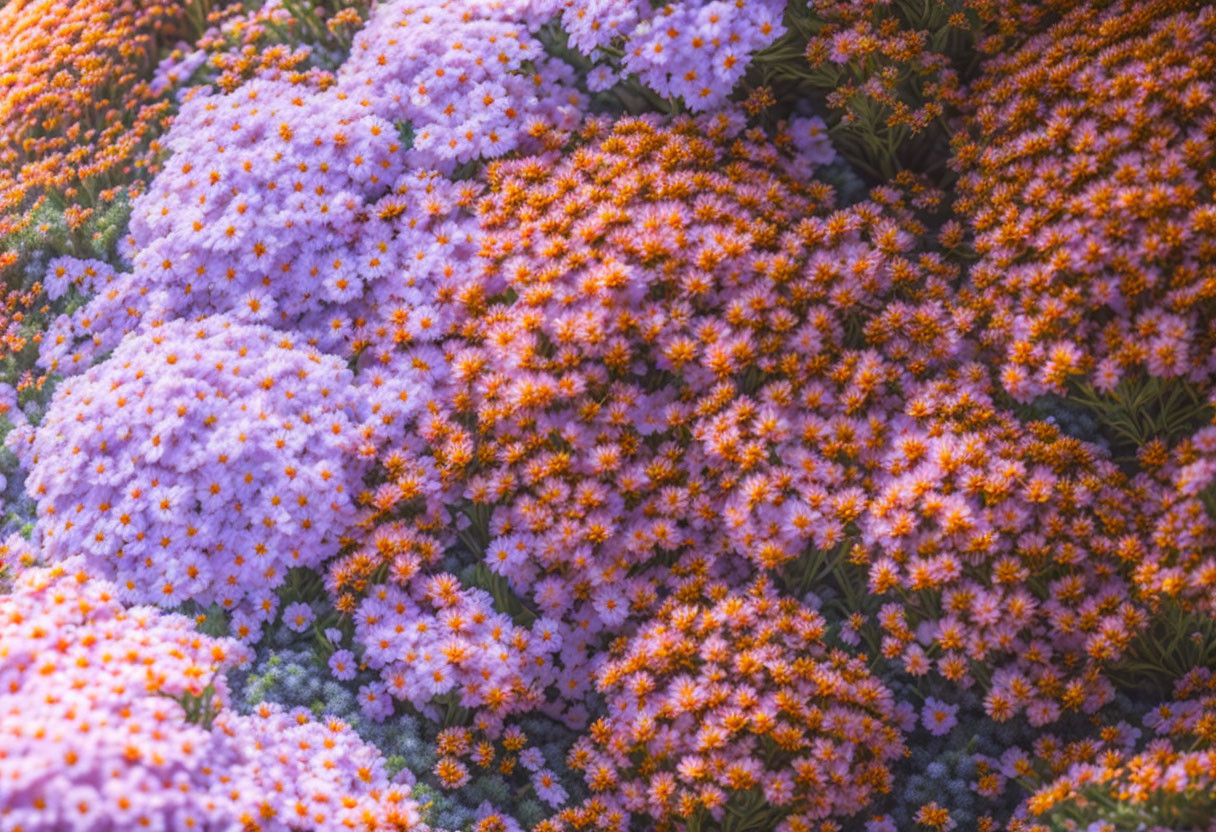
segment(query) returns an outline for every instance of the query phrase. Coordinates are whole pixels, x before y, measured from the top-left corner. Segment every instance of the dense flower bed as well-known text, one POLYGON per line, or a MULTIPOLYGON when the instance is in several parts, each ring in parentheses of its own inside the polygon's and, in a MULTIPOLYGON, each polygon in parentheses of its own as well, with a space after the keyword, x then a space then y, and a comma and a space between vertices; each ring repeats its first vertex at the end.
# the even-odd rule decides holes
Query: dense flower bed
POLYGON ((382 758, 340 721, 317 722, 307 713, 289 713, 274 705, 264 705, 248 716, 232 713, 222 670, 243 655, 236 642, 198 635, 191 620, 147 607, 124 607, 112 585, 89 574, 80 558, 67 557, 51 568, 26 570, 6 598, 0 625, 0 667, 3 752, 0 756, 0 817, 8 829, 251 828, 288 831, 302 822, 317 830, 357 828, 406 829, 419 825, 417 808, 404 790, 387 782, 382 758))
POLYGON ((0 227, 0 438, 0 830, 118 829, 787 832, 1209 830, 1216 819, 1216 245, 1214 241, 1216 13, 1187 0, 878 1, 874 0, 279 0, 169 4, 8 0, 0 14, 0 227))

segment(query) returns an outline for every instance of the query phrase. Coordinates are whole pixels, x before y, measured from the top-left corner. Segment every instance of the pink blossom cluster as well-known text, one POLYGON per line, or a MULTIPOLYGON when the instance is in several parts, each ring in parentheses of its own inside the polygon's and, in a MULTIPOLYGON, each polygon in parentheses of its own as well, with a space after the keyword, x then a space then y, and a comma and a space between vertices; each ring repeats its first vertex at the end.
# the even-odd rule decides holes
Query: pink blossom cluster
POLYGON ((863 503, 857 490, 825 491, 840 482, 828 454, 844 455, 843 440, 862 442, 875 428, 860 415, 892 392, 900 373, 938 366, 958 351, 958 327, 943 301, 951 268, 918 247, 923 229, 909 221, 897 188, 881 189, 866 203, 835 211, 830 187, 788 179, 776 149, 756 137, 735 144, 688 120, 666 129, 646 119, 588 126, 585 145, 557 163, 535 158, 495 164, 489 172, 492 193, 480 205, 482 266, 468 274, 454 296, 464 315, 451 364, 457 409, 474 417, 484 446, 465 493, 474 503, 495 507, 485 561, 542 614, 578 622, 579 638, 618 627, 653 603, 663 563, 723 560, 715 568, 775 567, 795 557, 808 540, 833 546, 863 503), (821 479, 812 503, 784 498, 800 466, 821 479), (815 453, 798 447, 802 436, 823 444, 815 453), (876 347, 863 353, 846 349, 849 340, 876 347))
MULTIPOLYGON (((480 207, 483 267, 455 290, 465 315, 452 356, 456 407, 475 417, 484 445, 466 493, 474 503, 495 507, 484 561, 538 612, 562 622, 566 643, 592 643, 650 612, 675 579, 704 572, 737 581, 754 569, 776 569, 817 551, 869 565, 871 590, 892 599, 878 619, 884 653, 914 676, 935 672, 967 688, 980 681, 989 715, 1003 721, 1023 712, 1035 725, 1051 723, 1070 710, 1095 711, 1114 695, 1104 669, 1124 655, 1151 612, 1131 575, 1153 546, 1144 501, 1103 452, 1044 423, 1023 424, 994 404, 987 369, 965 362, 970 311, 946 309, 952 271, 923 247, 923 233, 901 211, 937 198, 906 178, 846 211, 831 211, 831 190, 781 179, 769 145, 737 142, 727 154, 691 122, 664 132, 646 121, 623 120, 606 133, 593 123, 583 132, 596 151, 576 150, 557 165, 536 159, 497 163, 489 171, 491 192, 480 207), (766 229, 790 224, 759 207, 799 212, 795 230, 766 238, 766 229), (705 192, 716 194, 687 209, 670 194, 705 192), (702 170, 712 158, 719 180, 702 170), (699 189, 682 184, 685 170, 699 189)), ((410 574, 427 560, 411 557, 410 574)))
POLYGON ((37 532, 47 557, 58 559, 81 552, 95 573, 114 580, 124 601, 172 606, 187 600, 241 612, 234 623, 243 636, 256 639, 261 623, 273 619, 277 602, 274 591, 294 566, 314 568, 338 551, 344 531, 356 518, 354 503, 366 465, 355 452, 360 442, 352 375, 342 361, 295 344, 289 336, 264 328, 214 317, 170 322, 125 339, 107 360, 59 386, 41 426, 16 432, 9 442, 29 465, 28 491, 38 502, 37 532))
POLYGON ((1155 818, 1171 823, 1170 828, 1201 828, 1194 824, 1209 821, 1216 800, 1216 678, 1211 668, 1199 666, 1175 682, 1174 698, 1151 709, 1143 723, 1155 736, 1147 742, 1138 744, 1139 730, 1109 732, 1099 741, 1089 740, 1072 755, 1082 757, 1026 799, 1009 829, 1019 832, 1047 832, 1053 820, 1071 815, 1092 818, 1091 828, 1111 828, 1118 815, 1133 816, 1151 806, 1155 818))
POLYGON ((969 270, 968 291, 960 299, 982 315, 988 341, 1003 354, 1002 383, 1013 396, 1024 401, 1046 391, 1064 392, 1071 379, 1082 379, 1105 391, 1137 373, 1210 383, 1216 368, 1210 269, 1216 246, 1216 211, 1210 174, 1216 126, 1216 100, 1210 80, 1216 67, 1216 9, 1202 5, 1184 8, 1168 1, 1120 0, 1099 11, 1084 3, 1016 50, 993 57, 970 93, 976 104, 967 129, 956 137, 954 164, 960 175, 956 208, 971 223, 978 260, 969 270))
MULTIPOLYGON (((379 585, 360 603, 354 615, 356 640, 361 648, 361 662, 379 673, 386 693, 427 713, 430 701, 454 693, 460 705, 478 712, 480 729, 491 737, 500 734, 505 716, 534 709, 544 702, 543 691, 551 685, 577 682, 569 671, 559 678, 555 656, 564 646, 555 622, 540 620, 529 628, 518 626, 506 615, 495 610, 493 600, 485 590, 463 588, 453 575, 440 574, 402 586, 394 584, 379 585)), ((580 687, 587 689, 590 674, 585 673, 580 687)), ((574 667, 575 661, 571 658, 562 663, 574 667)))
POLYGON ((853 815, 890 784, 889 763, 904 753, 903 737, 895 722, 893 697, 861 659, 823 645, 824 618, 759 581, 740 593, 718 586, 671 600, 597 670, 597 687, 607 700, 606 713, 571 750, 568 763, 583 772, 594 798, 563 813, 560 820, 580 828, 608 816, 622 819, 615 828, 634 828, 634 824, 682 828, 701 818, 722 822, 738 797, 758 789, 771 811, 771 828, 794 831, 826 818, 853 815))
MULTIPOLYGON (((963 379, 933 382, 911 392, 901 414, 893 419, 864 513, 859 519, 859 544, 867 550, 870 592, 899 598, 880 612, 884 654, 901 662, 906 672, 919 677, 933 670, 963 685, 976 682, 972 667, 984 667, 987 712, 1002 722, 1023 711, 1033 726, 1054 722, 1065 709, 1093 712, 1115 695, 1110 681, 1098 670, 1121 657, 1146 620, 1146 612, 1118 567, 1143 543, 1141 520, 1128 497, 1126 477, 1097 449, 1041 422, 1024 424, 996 408, 981 386, 963 379)), ((972 379, 986 376, 976 367, 972 379)))
POLYGON ((572 46, 584 54, 600 59, 602 70, 592 72, 589 83, 595 91, 605 89, 624 75, 636 76, 640 82, 663 98, 678 98, 693 112, 706 112, 722 106, 746 72, 753 54, 771 45, 785 33, 783 0, 683 0, 658 5, 641 0, 573 0, 557 4, 563 8, 561 21, 572 46))
POLYGON ((221 671, 246 655, 235 641, 198 635, 191 620, 147 607, 125 608, 112 584, 87 576, 82 558, 68 558, 54 567, 25 570, 11 592, 0 596, 0 826, 27 832, 106 832, 129 829, 259 829, 265 832, 286 832, 304 823, 316 830, 425 828, 407 791, 388 782, 382 757, 341 722, 317 723, 305 712, 288 713, 269 705, 246 717, 228 710, 228 691, 221 671), (192 721, 186 708, 199 709, 192 721))

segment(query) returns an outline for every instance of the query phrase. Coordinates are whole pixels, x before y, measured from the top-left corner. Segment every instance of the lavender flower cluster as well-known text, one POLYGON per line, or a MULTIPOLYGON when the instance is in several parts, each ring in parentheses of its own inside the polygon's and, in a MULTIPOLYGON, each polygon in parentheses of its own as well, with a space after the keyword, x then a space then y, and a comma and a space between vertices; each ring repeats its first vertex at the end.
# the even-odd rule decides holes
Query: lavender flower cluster
POLYGON ((81 224, 19 257, 42 274, 6 307, 0 398, 6 528, 25 530, 0 545, 0 827, 25 830, 153 828, 576 830, 995 830, 1196 828, 1216 799, 1212 666, 1216 661, 1216 402, 1211 371, 1213 95, 1201 72, 1216 60, 1216 14, 1176 0, 1045 1, 888 3, 871 0, 488 0, 274 1, 202 12, 196 39, 147 57, 141 89, 172 113, 148 144, 153 174, 90 242, 81 224))
POLYGON ((5 828, 53 832, 68 829, 96 832, 125 829, 237 829, 255 824, 267 832, 286 832, 303 822, 320 832, 373 822, 390 829, 421 828, 418 810, 404 789, 389 783, 380 754, 339 721, 316 722, 308 714, 266 705, 246 717, 231 711, 222 669, 248 657, 237 642, 198 635, 191 619, 120 603, 115 587, 86 573, 83 558, 67 558, 51 568, 25 570, 6 597, 0 623, 0 717, 0 821, 5 828))
POLYGON ((188 600, 238 613, 234 623, 244 639, 254 640, 278 607, 275 591, 292 567, 316 568, 339 550, 345 530, 355 519, 354 499, 361 485, 357 400, 350 371, 341 361, 296 344, 282 332, 213 317, 170 322, 125 339, 108 359, 59 385, 42 425, 15 430, 8 439, 30 470, 26 488, 39 501, 36 534, 45 556, 57 559, 81 553, 93 573, 114 580, 123 601, 173 607, 188 600))

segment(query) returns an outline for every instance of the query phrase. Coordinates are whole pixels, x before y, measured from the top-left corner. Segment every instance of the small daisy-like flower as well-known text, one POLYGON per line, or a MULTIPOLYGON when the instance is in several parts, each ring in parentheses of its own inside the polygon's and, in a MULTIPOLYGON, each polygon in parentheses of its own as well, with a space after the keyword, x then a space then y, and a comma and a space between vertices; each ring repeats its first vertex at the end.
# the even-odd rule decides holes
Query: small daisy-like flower
POLYGON ((315 619, 315 614, 309 605, 301 602, 296 602, 286 606, 282 613, 284 622, 289 629, 299 633, 305 632, 315 619))
POLYGON ((552 807, 557 808, 565 803, 568 795, 565 789, 560 785, 554 772, 548 769, 541 769, 532 773, 531 782, 539 798, 545 803, 552 807))
POLYGON ((956 715, 958 710, 958 705, 950 705, 933 697, 927 697, 921 711, 921 722, 924 728, 934 736, 942 736, 949 732, 957 723, 956 715))
POLYGON ((328 665, 334 677, 342 681, 347 681, 354 678, 358 670, 356 658, 350 650, 342 649, 333 652, 328 661, 328 665))
POLYGON ((536 772, 543 766, 545 761, 542 752, 538 749, 534 747, 530 747, 521 752, 519 760, 522 766, 530 771, 536 772))

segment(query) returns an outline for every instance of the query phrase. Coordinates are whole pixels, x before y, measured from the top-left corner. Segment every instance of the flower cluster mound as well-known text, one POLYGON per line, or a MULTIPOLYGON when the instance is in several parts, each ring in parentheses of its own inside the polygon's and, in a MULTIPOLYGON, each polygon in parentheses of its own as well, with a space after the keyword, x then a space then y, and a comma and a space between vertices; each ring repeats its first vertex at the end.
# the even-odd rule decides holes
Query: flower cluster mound
POLYGON ((368 261, 380 235, 359 221, 371 202, 389 191, 401 173, 402 142, 395 129, 366 106, 331 91, 316 91, 284 81, 252 80, 226 95, 197 95, 186 104, 164 142, 173 159, 136 206, 131 227, 136 272, 187 295, 198 290, 212 306, 246 307, 255 319, 292 323, 322 300, 344 301, 361 293, 364 280, 379 273, 368 261), (342 259, 357 237, 367 238, 368 257, 342 259))
POLYGON ((365 466, 355 452, 359 443, 353 376, 342 361, 298 345, 282 332, 213 317, 170 322, 124 340, 107 360, 59 386, 40 428, 18 432, 10 441, 29 466, 28 491, 39 502, 36 533, 50 559, 82 553, 94 573, 116 581, 124 601, 172 606, 187 600, 243 613, 242 626, 256 636, 260 623, 273 618, 277 602, 274 592, 292 567, 316 567, 339 550, 342 533, 355 517, 354 502, 365 466))
POLYGON ((213 9, 206 20, 210 25, 192 46, 182 42, 160 62, 153 80, 154 85, 168 87, 188 78, 200 67, 205 67, 208 82, 228 93, 254 77, 279 79, 326 88, 335 82, 333 67, 346 54, 352 33, 363 23, 371 4, 368 0, 327 0, 305 7, 275 0, 257 4, 226 4, 213 9))
POLYGON ((33 209, 49 194, 57 194, 69 205, 68 224, 79 227, 95 207, 151 173, 156 154, 151 141, 168 120, 170 103, 157 95, 145 78, 155 64, 158 47, 185 33, 182 4, 115 0, 15 0, 0 7, 0 30, 6 34, 0 49, 0 236, 27 225, 33 209))
MULTIPOLYGON (((716 119, 665 127, 646 119, 588 123, 572 153, 496 163, 489 173, 490 192, 477 206, 480 260, 446 271, 435 312, 451 376, 450 407, 428 408, 417 422, 427 445, 397 446, 378 460, 385 482, 370 494, 365 544, 330 564, 328 585, 339 610, 356 616, 358 640, 395 697, 411 700, 456 691, 489 722, 532 707, 555 680, 571 714, 581 714, 595 645, 656 604, 663 585, 677 573, 709 569, 740 577, 796 557, 813 537, 833 545, 861 500, 855 492, 806 504, 778 499, 752 522, 749 514, 767 487, 742 485, 743 475, 767 476, 774 455, 792 467, 791 444, 806 429, 840 456, 853 421, 830 418, 837 395, 863 403, 872 389, 897 379, 896 360, 921 373, 944 362, 958 347, 955 323, 942 302, 953 273, 934 253, 918 250, 922 234, 898 189, 879 189, 867 203, 835 212, 831 188, 790 177, 782 152, 756 134, 736 143, 737 124, 716 119), (455 536, 432 506, 437 482, 473 504, 461 507, 462 542, 520 602, 514 627, 437 566, 455 536), (465 635, 470 623, 498 634, 490 641, 465 635), (865 353, 846 350, 846 339, 875 346, 865 353), (439 622, 410 633, 414 616, 439 622), (717 501, 738 500, 725 519, 717 501), (777 525, 789 540, 772 542, 777 525)), ((369 379, 393 379, 401 324, 382 314, 363 354, 369 379)), ((788 491, 791 474, 783 467, 771 476, 788 491)), ((825 463, 824 481, 845 476, 825 463)), ((815 470, 816 457, 803 453, 805 470, 815 470)))
POLYGON ((491 194, 481 203, 483 265, 456 289, 459 333, 467 344, 452 358, 456 409, 475 418, 482 448, 466 494, 474 503, 493 508, 486 562, 544 615, 589 620, 582 633, 615 628, 654 601, 655 580, 674 564, 717 563, 720 569, 774 568, 793 558, 810 538, 826 548, 838 541, 857 496, 848 492, 785 502, 758 519, 753 515, 801 469, 821 473, 825 486, 836 474, 830 456, 844 454, 842 443, 871 431, 862 414, 903 373, 925 372, 957 351, 959 330, 944 303, 953 272, 938 256, 921 248, 922 233, 894 189, 879 189, 872 200, 837 211, 830 186, 790 178, 777 148, 756 135, 733 143, 729 124, 683 120, 668 128, 643 118, 588 125, 580 146, 562 159, 532 158, 495 164, 490 171, 491 194), (775 539, 774 526, 789 532, 790 544, 775 539))
POLYGON ((560 20, 571 47, 598 61, 588 83, 596 90, 605 88, 625 76, 633 76, 663 99, 679 98, 694 114, 722 107, 739 81, 744 77, 753 54, 774 43, 786 31, 782 21, 785 0, 680 0, 662 5, 638 0, 575 0, 555 5, 563 10, 560 20))
POLYGON ((409 125, 414 139, 405 159, 411 168, 436 169, 448 175, 467 162, 498 157, 516 151, 528 153, 561 147, 564 132, 575 128, 587 110, 585 97, 578 89, 572 67, 548 55, 538 33, 551 16, 552 0, 491 0, 471 4, 457 0, 398 0, 379 4, 353 43, 351 55, 339 72, 339 89, 353 99, 368 102, 377 114, 395 124, 409 125))
POLYGON ((1212 161, 1216 127, 1216 102, 1210 82, 1216 67, 1216 10, 1207 5, 1160 1, 1124 0, 1105 6, 1084 3, 1016 51, 992 58, 972 91, 976 104, 967 130, 955 139, 953 164, 959 173, 957 210, 968 218, 975 232, 976 261, 963 300, 982 316, 986 341, 1003 355, 1002 384, 1016 398, 1026 400, 1046 391, 1063 392, 1074 377, 1107 391, 1127 377, 1143 373, 1210 384, 1216 365, 1212 357, 1216 339, 1216 210, 1212 161))
POLYGON ((288 713, 271 704, 246 717, 230 710, 223 670, 245 655, 237 642, 200 635, 191 620, 147 607, 123 607, 112 584, 87 576, 82 558, 69 558, 54 567, 29 569, 19 576, 11 592, 0 596, 0 826, 13 832, 106 832, 131 829, 202 829, 259 831, 377 829, 425 829, 407 790, 389 783, 381 756, 340 721, 316 722, 304 711, 288 713))
POLYGON ((1065 771, 1023 802, 1021 814, 1009 826, 1017 832, 1047 832, 1071 821, 1089 822, 1089 828, 1117 828, 1116 823, 1156 829, 1202 829, 1216 813, 1216 676, 1210 668, 1194 668, 1175 683, 1174 698, 1154 707, 1143 722, 1153 735, 1137 747, 1136 738, 1141 732, 1110 732, 1121 741, 1111 741, 1106 734, 1082 751, 1082 760, 1069 765, 1065 771))
POLYGON ((635 635, 623 641, 597 672, 597 686, 607 699, 607 712, 572 749, 568 763, 583 773, 594 796, 581 806, 567 810, 548 824, 550 829, 693 829, 734 815, 743 828, 810 829, 821 819, 852 816, 891 786, 890 763, 905 752, 892 695, 869 671, 864 660, 823 644, 827 624, 819 614, 778 593, 760 580, 741 592, 723 586, 689 587, 683 596, 671 599, 635 635))
POLYGON ((974 367, 972 372, 932 382, 912 390, 901 412, 890 419, 890 435, 871 478, 870 500, 858 523, 871 592, 890 600, 877 616, 884 633, 882 652, 915 678, 933 671, 965 688, 980 683, 988 716, 1002 722, 1022 712, 1033 726, 1052 723, 1070 709, 1092 713, 1112 699, 1115 690, 1103 670, 1120 658, 1148 620, 1148 612, 1127 577, 1128 565, 1146 551, 1150 521, 1131 498, 1131 485, 1102 451, 1043 422, 1022 423, 994 406, 986 391, 986 372, 974 367))

